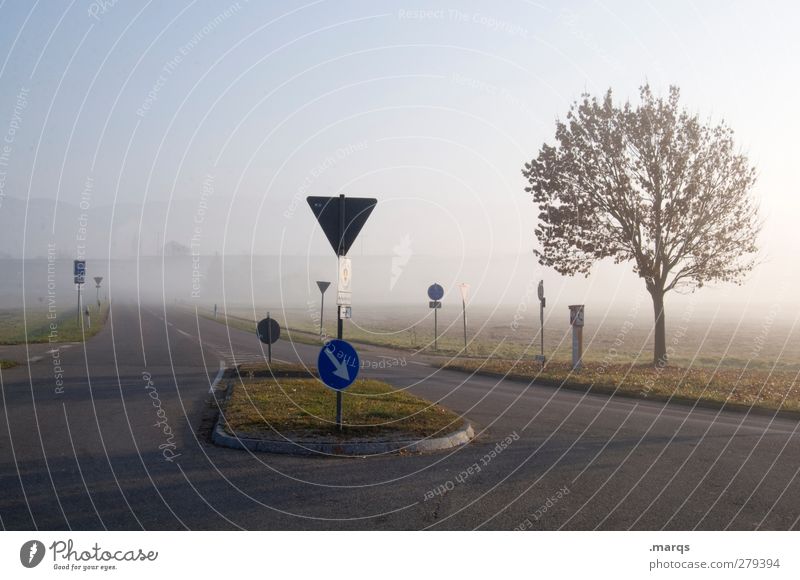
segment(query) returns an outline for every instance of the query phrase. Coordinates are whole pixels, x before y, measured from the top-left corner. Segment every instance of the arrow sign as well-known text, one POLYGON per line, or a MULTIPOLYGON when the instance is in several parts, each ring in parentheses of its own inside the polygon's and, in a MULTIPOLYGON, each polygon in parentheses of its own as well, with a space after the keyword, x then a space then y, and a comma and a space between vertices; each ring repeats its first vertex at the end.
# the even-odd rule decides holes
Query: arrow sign
POLYGON ((324 294, 327 289, 330 285, 330 281, 317 281, 316 283, 321 293, 324 294))
POLYGON ((344 194, 338 197, 329 197, 311 196, 307 197, 307 202, 336 254, 340 256, 346 255, 378 202, 373 198, 345 198, 344 194), (340 215, 340 206, 344 211, 340 215))
POLYGON ((359 358, 354 348, 344 340, 331 340, 320 350, 317 366, 320 377, 327 386, 338 391, 345 389, 354 382, 358 374, 360 366, 359 358))
POLYGON ((335 356, 329 349, 325 348, 323 351, 334 366, 336 368, 333 372, 334 375, 341 378, 346 381, 350 381, 350 375, 347 369, 347 364, 343 361, 339 361, 335 356))

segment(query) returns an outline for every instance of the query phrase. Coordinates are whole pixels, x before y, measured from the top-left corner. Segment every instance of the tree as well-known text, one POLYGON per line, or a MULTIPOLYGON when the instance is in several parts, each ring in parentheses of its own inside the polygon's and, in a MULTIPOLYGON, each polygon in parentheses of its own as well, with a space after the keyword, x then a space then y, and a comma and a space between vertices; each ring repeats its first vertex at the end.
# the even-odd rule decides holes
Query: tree
POLYGON ((536 157, 522 169, 530 185, 524 189, 531 194, 540 211, 535 234, 542 248, 535 251, 540 263, 565 275, 588 274, 594 262, 610 257, 616 264, 632 260, 635 273, 644 280, 654 306, 654 365, 667 365, 664 295, 675 288, 692 291, 714 281, 739 283, 755 264, 756 242, 760 224, 751 191, 757 174, 744 155, 735 148, 732 130, 724 124, 703 124, 697 115, 679 109, 679 88, 670 86, 668 98, 655 97, 647 84, 640 89, 640 104, 614 105, 610 89, 601 101, 585 94, 571 106, 565 122, 556 121, 556 146, 544 144, 536 157))

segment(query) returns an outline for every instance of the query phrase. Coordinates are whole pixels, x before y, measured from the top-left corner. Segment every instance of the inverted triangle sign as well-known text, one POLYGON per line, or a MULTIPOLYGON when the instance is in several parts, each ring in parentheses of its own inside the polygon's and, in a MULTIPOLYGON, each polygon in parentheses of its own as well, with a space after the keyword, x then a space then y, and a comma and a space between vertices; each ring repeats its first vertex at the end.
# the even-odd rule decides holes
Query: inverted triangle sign
POLYGON ((377 204, 377 200, 373 198, 347 198, 343 195, 336 197, 308 196, 307 201, 334 251, 337 255, 342 256, 346 255, 377 204))

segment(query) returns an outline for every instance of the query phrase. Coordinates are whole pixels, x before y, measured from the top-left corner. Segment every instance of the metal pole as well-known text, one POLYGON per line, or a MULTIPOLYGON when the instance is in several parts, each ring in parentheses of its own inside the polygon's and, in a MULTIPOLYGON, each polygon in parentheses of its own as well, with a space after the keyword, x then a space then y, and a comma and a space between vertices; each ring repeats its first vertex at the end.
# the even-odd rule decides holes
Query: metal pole
POLYGON ((324 307, 324 292, 322 292, 321 295, 321 300, 320 321, 320 339, 323 335, 323 329, 324 307))
MULTIPOLYGON (((342 252, 345 233, 345 198, 344 194, 340 194, 339 199, 339 245, 337 249, 337 256, 343 256, 342 252)), ((342 418, 342 392, 337 389, 336 396, 336 423, 337 429, 341 431, 343 429, 342 418)), ((343 340, 343 320, 341 314, 341 305, 337 305, 337 339, 343 340)))
POLYGON ((540 351, 542 359, 542 366, 544 366, 544 353, 543 332, 543 314, 544 304, 542 300, 540 300, 540 351))
POLYGON ((81 325, 81 284, 78 284, 78 300, 77 309, 78 307, 77 314, 77 321, 79 328, 81 325))
POLYGON ((271 346, 272 342, 271 335, 270 313, 268 311, 267 316, 267 323, 268 345, 268 361, 271 366, 271 346))
POLYGON ((438 315, 437 317, 438 308, 434 307, 434 325, 435 329, 434 344, 434 350, 438 352, 438 315))
POLYGON ((466 311, 465 302, 466 301, 462 300, 462 316, 463 320, 464 340, 464 349, 465 355, 467 352, 467 334, 466 311))

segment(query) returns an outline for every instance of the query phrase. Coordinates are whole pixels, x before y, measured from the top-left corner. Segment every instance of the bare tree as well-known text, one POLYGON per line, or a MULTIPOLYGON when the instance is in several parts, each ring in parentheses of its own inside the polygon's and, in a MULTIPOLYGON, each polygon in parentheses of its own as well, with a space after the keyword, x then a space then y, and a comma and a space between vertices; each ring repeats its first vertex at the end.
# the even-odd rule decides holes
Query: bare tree
POLYGON ((668 98, 655 97, 647 84, 640 89, 641 102, 635 107, 629 103, 614 105, 610 89, 601 101, 586 94, 570 108, 566 122, 556 121, 556 147, 544 144, 536 158, 524 166, 523 173, 530 185, 524 189, 531 194, 540 211, 536 234, 542 248, 535 251, 540 263, 565 275, 588 274, 594 263, 608 257, 616 262, 633 261, 635 272, 643 279, 653 301, 655 325, 654 365, 667 364, 664 295, 677 287, 692 291, 710 281, 739 282, 755 265, 756 240, 760 227, 756 204, 751 194, 756 175, 745 156, 735 148, 732 130, 723 123, 713 126, 702 123, 697 115, 679 109, 679 88, 670 86, 668 98))

